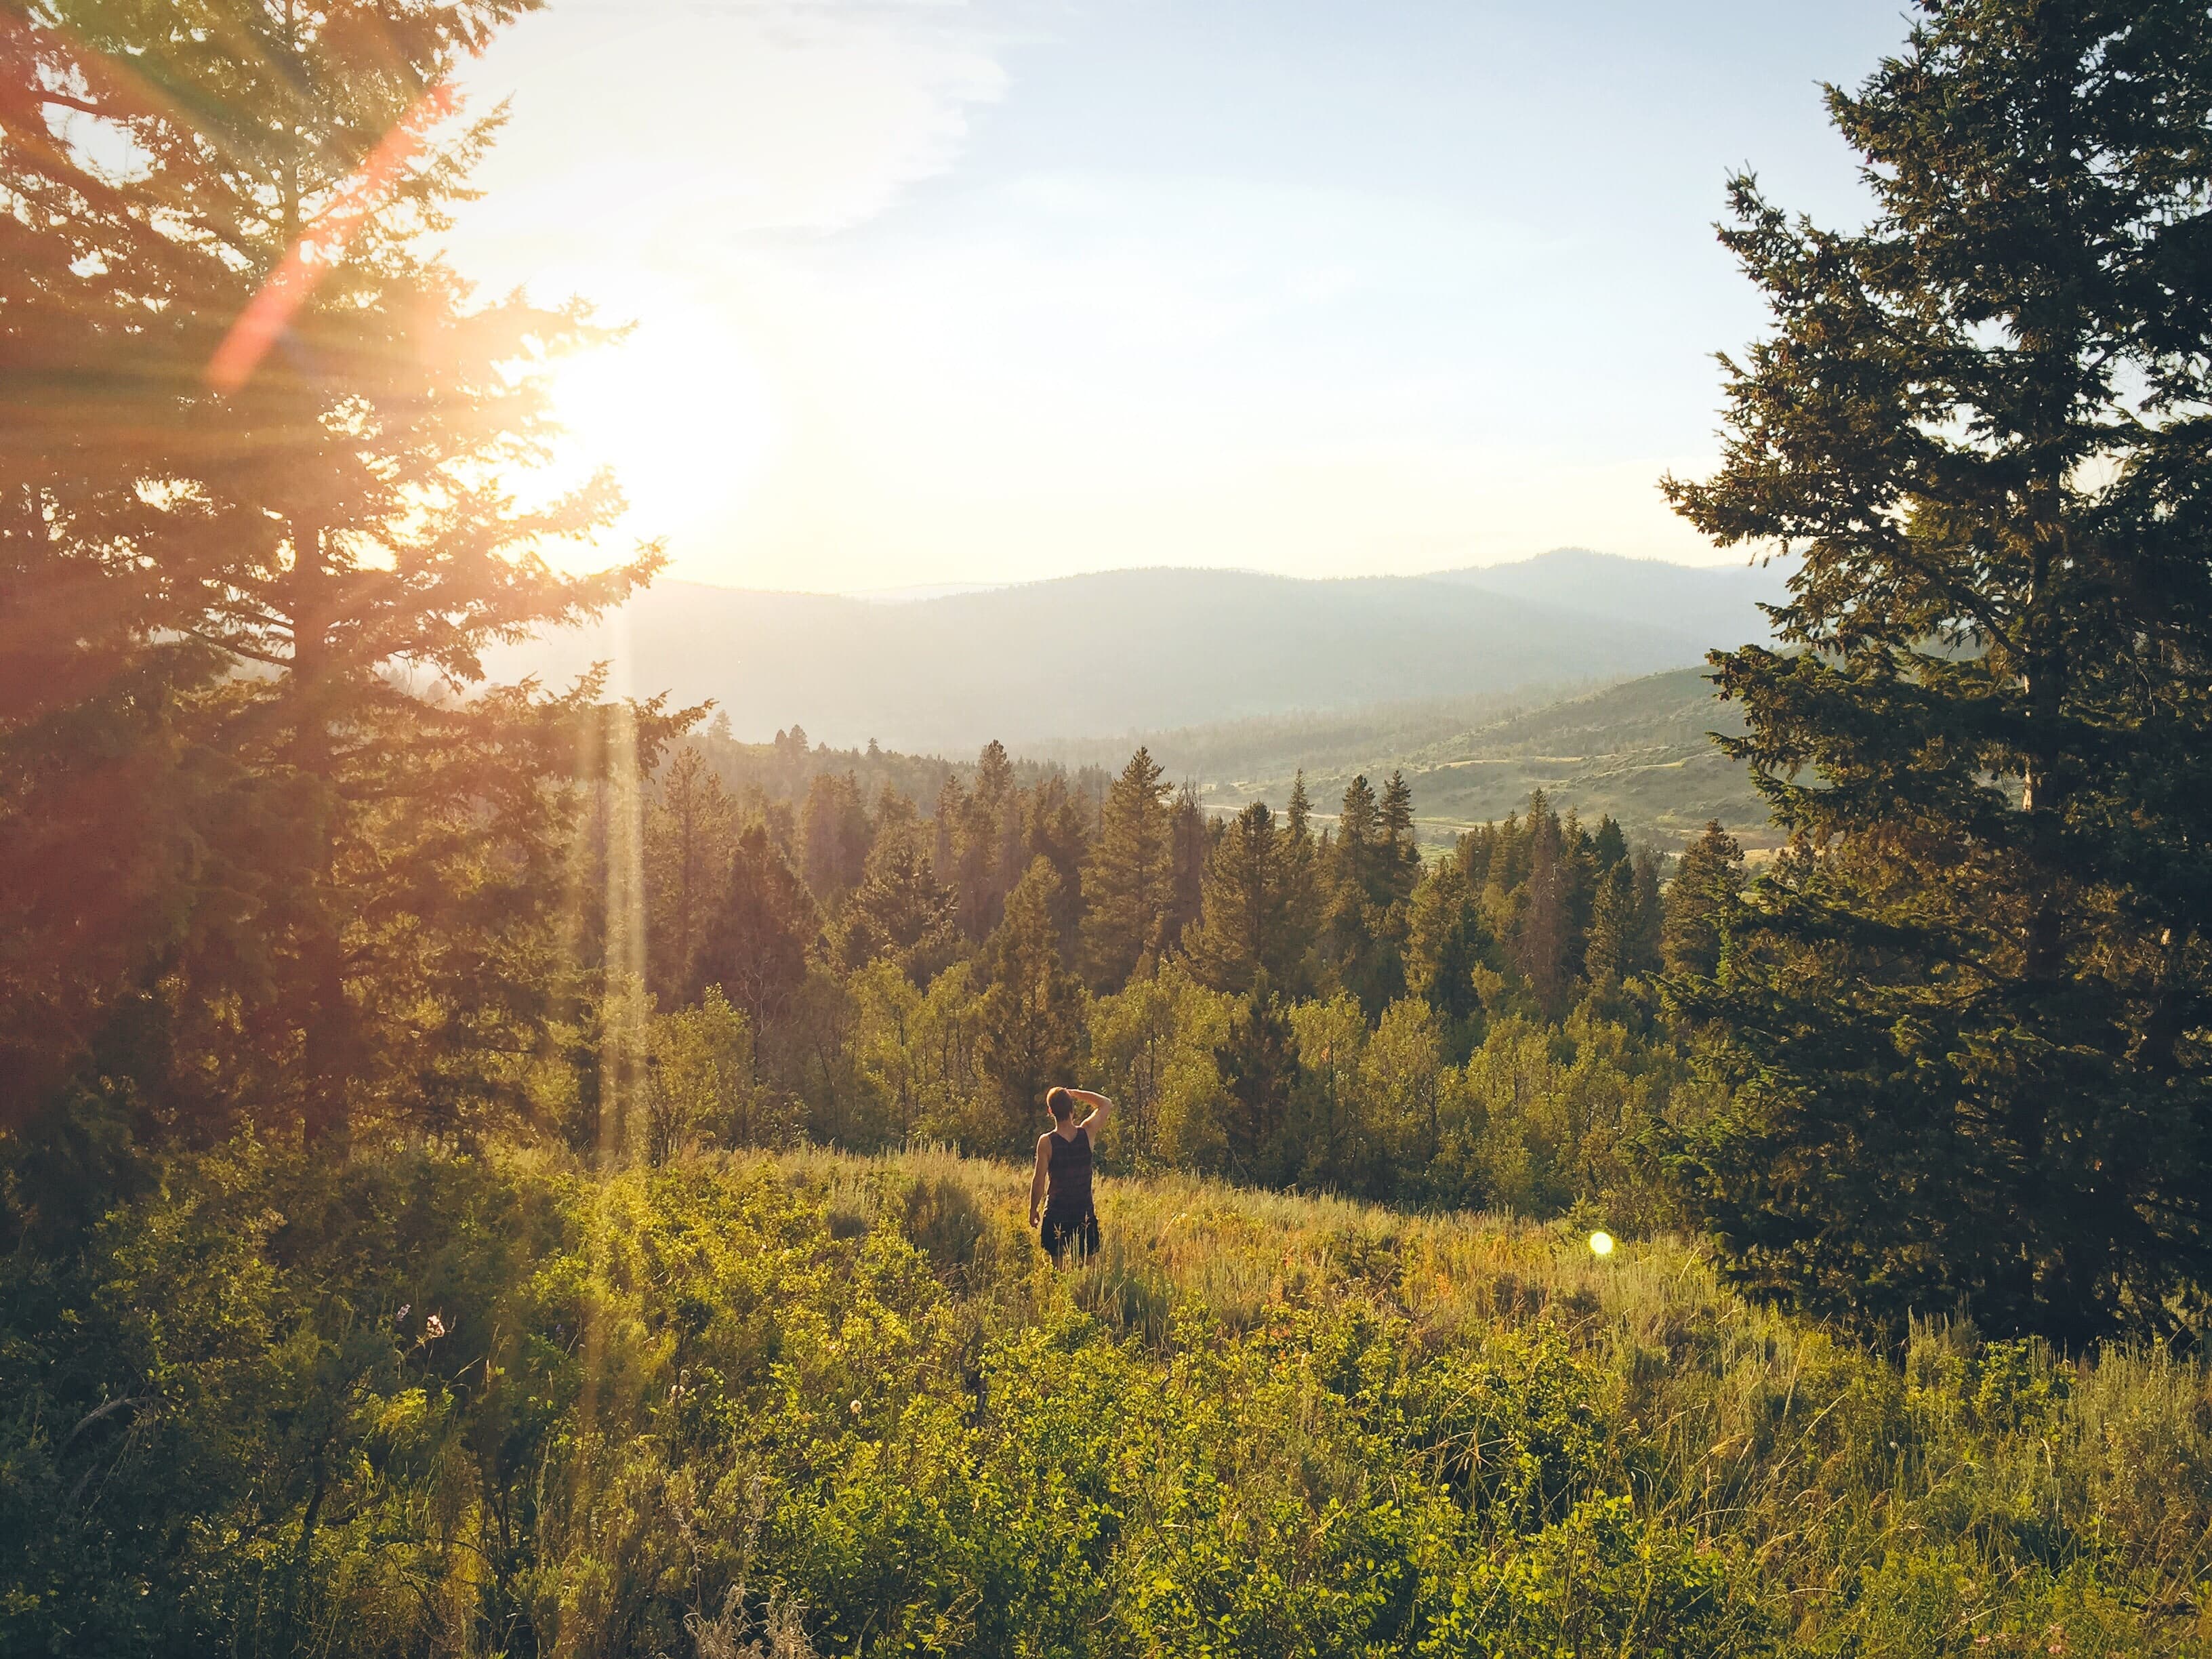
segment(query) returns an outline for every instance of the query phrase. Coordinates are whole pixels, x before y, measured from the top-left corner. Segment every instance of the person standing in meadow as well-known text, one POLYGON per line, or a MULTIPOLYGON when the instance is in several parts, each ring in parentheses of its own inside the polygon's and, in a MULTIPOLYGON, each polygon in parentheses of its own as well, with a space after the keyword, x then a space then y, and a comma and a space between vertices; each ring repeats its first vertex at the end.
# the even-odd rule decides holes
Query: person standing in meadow
POLYGON ((1030 1224, 1039 1227, 1042 1206, 1041 1243, 1059 1264, 1071 1249, 1084 1256, 1099 1249, 1100 1236, 1092 1194, 1093 1152, 1090 1132, 1115 1109, 1110 1098, 1091 1091, 1056 1085, 1047 1091, 1045 1103, 1054 1126, 1039 1137, 1030 1201, 1030 1224), (1079 1104, 1091 1109, 1079 1123, 1074 1115, 1079 1104))

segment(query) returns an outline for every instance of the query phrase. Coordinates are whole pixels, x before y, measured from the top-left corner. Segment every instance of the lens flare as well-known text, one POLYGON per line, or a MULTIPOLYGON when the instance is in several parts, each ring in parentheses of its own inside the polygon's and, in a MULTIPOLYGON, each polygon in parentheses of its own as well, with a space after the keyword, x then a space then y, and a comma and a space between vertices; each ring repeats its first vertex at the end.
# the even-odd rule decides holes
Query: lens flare
POLYGON ((1610 1234, 1601 1230, 1591 1233, 1589 1237, 1589 1247, 1593 1254, 1600 1257, 1610 1256, 1615 1248, 1615 1241, 1610 1234))
POLYGON ((441 82, 424 93, 343 185, 331 205, 295 241, 234 324, 206 368, 207 383, 216 392, 233 393, 243 386, 325 274, 342 259, 356 231, 390 198, 430 131, 457 111, 459 97, 449 82, 441 82))

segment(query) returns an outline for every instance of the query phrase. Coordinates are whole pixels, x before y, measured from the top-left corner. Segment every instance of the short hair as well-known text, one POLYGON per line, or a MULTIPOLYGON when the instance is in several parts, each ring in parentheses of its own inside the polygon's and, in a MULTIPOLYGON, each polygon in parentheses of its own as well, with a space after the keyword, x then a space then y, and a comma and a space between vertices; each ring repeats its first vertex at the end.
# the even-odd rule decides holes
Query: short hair
POLYGON ((1074 1097, 1065 1086, 1054 1085, 1046 1092, 1045 1103, 1048 1109, 1056 1119, 1064 1120, 1073 1115, 1075 1103, 1074 1097))

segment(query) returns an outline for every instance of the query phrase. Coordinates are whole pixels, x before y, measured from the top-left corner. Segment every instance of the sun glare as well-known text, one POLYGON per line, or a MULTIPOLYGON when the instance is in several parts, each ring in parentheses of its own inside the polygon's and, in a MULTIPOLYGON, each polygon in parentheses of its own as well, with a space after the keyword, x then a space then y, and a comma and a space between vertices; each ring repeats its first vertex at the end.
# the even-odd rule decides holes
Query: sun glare
POLYGON ((619 529, 627 535, 672 538, 672 554, 684 556, 684 537, 736 509, 754 488, 775 446, 775 422, 766 386, 742 342, 711 312, 678 301, 659 301, 636 308, 637 325, 618 343, 577 356, 554 370, 550 391, 554 412, 564 431, 556 446, 549 480, 573 486, 602 466, 612 467, 629 505, 619 529))

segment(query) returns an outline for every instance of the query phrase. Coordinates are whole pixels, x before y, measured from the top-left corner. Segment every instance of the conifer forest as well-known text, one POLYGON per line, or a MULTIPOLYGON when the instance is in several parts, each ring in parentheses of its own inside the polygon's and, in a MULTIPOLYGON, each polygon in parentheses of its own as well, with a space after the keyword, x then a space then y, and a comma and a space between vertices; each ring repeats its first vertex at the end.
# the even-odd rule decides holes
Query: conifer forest
POLYGON ((1185 1656, 1921 1659, 2212 1655, 2212 9, 2181 0, 1917 0, 1877 68, 1824 105, 1872 205, 1859 225, 1816 222, 1746 171, 1727 182, 1719 237, 1765 320, 1718 361, 1719 459, 1659 482, 1671 512, 1729 557, 1792 560, 1766 641, 1710 640, 1714 743, 1771 823, 1661 837, 1542 788, 1495 821, 1440 830, 1395 764, 1232 806, 1137 744, 1120 766, 839 746, 658 690, 650 660, 555 684, 495 675, 502 648, 617 613, 679 550, 609 540, 625 501, 610 471, 523 490, 560 439, 545 366, 624 342, 590 306, 472 285, 439 250, 489 174, 505 114, 453 88, 536 0, 0 0, 0 1656, 1185 1656), (1054 1264, 1024 1206, 1050 1086, 1097 1091, 1098 1250, 1054 1264))

